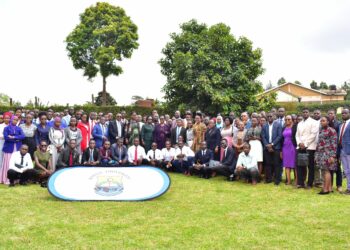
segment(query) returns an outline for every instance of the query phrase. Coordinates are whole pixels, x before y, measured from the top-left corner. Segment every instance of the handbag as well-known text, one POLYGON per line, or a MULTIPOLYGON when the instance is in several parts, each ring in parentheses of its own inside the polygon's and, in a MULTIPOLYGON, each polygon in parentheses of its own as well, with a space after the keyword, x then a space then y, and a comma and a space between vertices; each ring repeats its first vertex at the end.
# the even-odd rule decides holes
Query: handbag
POLYGON ((309 154, 306 152, 298 152, 297 155, 297 166, 305 167, 308 166, 309 162, 309 154))

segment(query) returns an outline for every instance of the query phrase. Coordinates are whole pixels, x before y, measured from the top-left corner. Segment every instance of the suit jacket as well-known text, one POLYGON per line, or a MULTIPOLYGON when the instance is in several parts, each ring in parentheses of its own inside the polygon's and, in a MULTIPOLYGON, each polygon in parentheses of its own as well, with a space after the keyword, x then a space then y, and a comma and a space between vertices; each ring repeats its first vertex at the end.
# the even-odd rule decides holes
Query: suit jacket
MULTIPOLYGON (((340 153, 342 149, 344 151, 346 155, 350 155, 350 121, 346 127, 345 127, 342 139, 342 145, 341 143, 340 147, 341 145, 340 153)), ((341 128, 342 127, 340 124, 339 129, 338 135, 340 138, 341 128)), ((339 138, 338 141, 339 143, 339 138)))
POLYGON ((209 166, 210 159, 211 160, 213 160, 214 155, 212 150, 208 149, 206 149, 206 152, 203 156, 202 154, 202 150, 197 151, 194 157, 194 163, 205 164, 203 165, 209 166))
MULTIPOLYGON (((83 153, 82 157, 81 164, 85 164, 84 163, 89 161, 90 159, 90 148, 88 147, 83 153)), ((99 150, 96 148, 94 148, 93 151, 93 159, 96 163, 96 161, 100 161, 99 150)))
POLYGON ((100 124, 98 122, 93 128, 92 135, 96 143, 96 148, 98 148, 102 147, 103 143, 103 137, 104 135, 107 139, 109 132, 108 134, 109 126, 108 128, 105 124, 105 133, 103 134, 102 128, 100 124))
POLYGON ((205 140, 209 149, 214 151, 216 147, 220 147, 221 134, 219 129, 215 127, 211 129, 208 129, 205 134, 205 140))
POLYGON ((20 148, 22 144, 22 141, 25 137, 23 130, 20 127, 16 126, 11 126, 11 125, 5 127, 3 133, 5 141, 3 147, 2 151, 5 153, 13 153, 15 145, 16 145, 16 150, 17 152, 20 148), (15 138, 9 138, 9 136, 13 136, 15 138))
MULTIPOLYGON (((114 144, 112 147, 112 156, 113 160, 119 161, 119 157, 120 153, 118 149, 118 146, 114 144)), ((128 151, 126 147, 126 146, 123 145, 121 151, 121 160, 128 162, 126 161, 128 161, 128 151)))
MULTIPOLYGON (((280 124, 276 122, 273 122, 272 129, 272 138, 273 148, 276 150, 281 150, 282 146, 281 142, 282 138, 282 128, 280 124)), ((269 143, 269 124, 267 123, 263 126, 261 135, 263 146, 266 147, 269 143)))
MULTIPOLYGON (((171 141, 172 145, 173 145, 177 144, 176 139, 177 139, 176 137, 177 127, 175 127, 175 128, 171 130, 171 141)), ((186 141, 186 129, 183 127, 181 127, 180 131, 179 136, 182 136, 184 139, 184 144, 186 141)))
MULTIPOLYGON (((235 169, 237 159, 235 157, 235 153, 232 147, 227 147, 226 157, 225 154, 225 152, 223 158, 221 162, 221 164, 229 167, 231 171, 235 169)), ((222 147, 221 150, 224 150, 222 147)))
MULTIPOLYGON (((296 137, 297 125, 298 124, 294 124, 292 127, 292 142, 295 147, 297 147, 296 137)), ((282 132, 282 137, 281 142, 282 148, 284 143, 284 138, 283 133, 286 127, 283 127, 282 132)))
MULTIPOLYGON (((113 144, 116 142, 116 138, 118 135, 118 128, 116 120, 112 120, 114 121, 109 122, 108 130, 109 138, 110 141, 112 145, 113 144)), ((120 121, 121 125, 121 137, 124 138, 125 136, 125 127, 124 129, 125 124, 124 123, 120 121)))
MULTIPOLYGON (((57 163, 57 168, 62 168, 69 167, 69 166, 70 148, 65 148, 59 155, 57 163)), ((77 150, 75 149, 72 151, 73 155, 73 164, 72 166, 81 164, 80 163, 79 160, 80 156, 77 150)))

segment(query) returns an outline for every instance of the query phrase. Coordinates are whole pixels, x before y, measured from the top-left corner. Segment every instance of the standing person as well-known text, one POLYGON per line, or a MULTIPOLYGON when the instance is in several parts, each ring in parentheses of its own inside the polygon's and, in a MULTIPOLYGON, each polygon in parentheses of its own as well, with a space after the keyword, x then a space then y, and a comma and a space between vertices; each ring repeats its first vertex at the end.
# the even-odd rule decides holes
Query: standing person
POLYGON ((285 108, 281 107, 280 107, 277 112, 277 121, 283 129, 285 122, 285 108))
POLYGON ((262 172, 263 154, 263 149, 261 141, 261 134, 262 130, 260 126, 259 127, 257 118, 251 118, 251 126, 247 131, 245 137, 245 141, 249 143, 250 145, 250 154, 254 155, 255 159, 257 160, 258 164, 259 175, 261 176, 262 172))
POLYGON ((52 157, 52 168, 54 172, 56 170, 56 166, 59 154, 62 150, 64 147, 65 139, 65 135, 64 131, 61 127, 61 118, 59 117, 55 117, 53 127, 51 127, 49 132, 50 146, 50 150, 52 157))
POLYGON ((318 138, 318 141, 315 154, 315 161, 322 171, 324 178, 323 186, 322 191, 318 194, 323 195, 328 194, 332 191, 331 176, 330 171, 336 171, 337 165, 336 157, 337 151, 337 134, 335 130, 329 126, 329 121, 330 121, 328 117, 322 117, 320 120, 321 127, 318 138))
POLYGON ((151 149, 151 147, 153 140, 154 125, 152 124, 153 122, 152 116, 148 116, 147 118, 147 122, 142 126, 141 132, 141 136, 142 144, 145 149, 146 153, 147 152, 151 149))
POLYGON ((27 114, 25 119, 25 123, 21 124, 20 123, 20 128, 23 130, 25 137, 22 143, 27 145, 29 149, 29 153, 33 161, 34 159, 34 152, 35 152, 37 148, 35 136, 37 128, 33 123, 32 120, 33 120, 32 115, 28 114, 27 114))
MULTIPOLYGON (((316 139, 319 129, 318 123, 310 117, 310 114, 308 108, 303 108, 303 120, 300 122, 298 124, 296 136, 297 146, 298 153, 308 153, 308 175, 307 188, 312 188, 314 180, 314 156, 317 144, 316 139)), ((305 188, 305 180, 307 175, 307 171, 306 167, 301 166, 297 166, 298 182, 298 188, 305 188)))
POLYGON ((50 127, 47 124, 47 117, 46 112, 43 112, 39 113, 39 118, 40 122, 38 126, 37 124, 36 137, 36 143, 38 149, 40 145, 40 142, 44 140, 48 145, 49 143, 49 131, 50 127))
POLYGON ((3 114, 3 122, 4 123, 0 124, 0 171, 1 169, 3 158, 3 147, 5 142, 4 135, 4 131, 5 127, 7 127, 10 123, 10 112, 9 114, 8 112, 3 114))
POLYGON ((83 153, 81 162, 83 165, 94 166, 98 165, 100 162, 100 155, 99 151, 96 147, 96 143, 94 139, 90 139, 89 146, 83 153))
POLYGON ((65 137, 65 146, 68 146, 71 139, 72 140, 76 140, 76 148, 80 155, 81 153, 81 145, 82 137, 81 130, 77 128, 77 120, 75 117, 71 117, 68 127, 64 129, 65 137))
POLYGON ((224 125, 223 124, 223 117, 220 115, 219 114, 216 118, 216 126, 220 131, 222 129, 224 125))
POLYGON ((210 120, 208 126, 208 130, 206 131, 205 138, 206 145, 204 146, 208 147, 208 149, 212 151, 213 155, 213 158, 218 161, 220 159, 219 154, 220 151, 219 150, 221 138, 220 130, 215 126, 215 122, 212 120, 210 120))
POLYGON ((290 185, 291 183, 291 171, 294 170, 294 176, 296 186, 297 184, 296 161, 296 149, 297 145, 295 137, 297 129, 297 125, 293 124, 292 117, 288 114, 285 118, 285 125, 282 130, 282 142, 281 140, 282 148, 282 153, 283 167, 285 168, 286 174, 286 185, 290 185))
POLYGON ((186 140, 187 144, 190 148, 192 147, 194 138, 193 127, 193 123, 192 119, 188 119, 190 120, 187 120, 186 136, 186 140))
POLYGON ((34 169, 35 169, 40 183, 42 187, 46 187, 47 185, 47 181, 49 177, 53 172, 52 167, 52 159, 49 151, 47 151, 48 143, 47 145, 46 141, 41 141, 39 147, 39 149, 34 152, 34 160, 35 164, 34 169))
POLYGON ((193 129, 194 137, 193 144, 191 149, 195 152, 197 152, 200 148, 200 144, 205 140, 206 126, 202 121, 202 120, 201 116, 197 114, 195 117, 195 124, 193 125, 193 129))
POLYGON ((116 120, 112 120, 109 122, 108 129, 109 139, 112 144, 112 145, 117 142, 118 139, 121 138, 124 140, 125 134, 125 122, 122 121, 122 117, 121 113, 117 113, 116 116, 116 120))
POLYGON ((347 189, 344 194, 350 195, 350 124, 349 126, 350 118, 350 113, 349 109, 345 108, 347 109, 343 109, 342 114, 343 123, 340 125, 339 130, 339 136, 338 143, 340 151, 340 157, 341 161, 347 181, 347 189))
POLYGON ((175 119, 173 119, 171 129, 172 131, 176 126, 177 128, 177 120, 179 119, 183 120, 181 119, 181 115, 180 111, 176 110, 178 111, 175 111, 174 116, 175 119))
POLYGON ((96 145, 97 149, 101 148, 105 141, 107 141, 109 137, 108 134, 108 128, 106 125, 105 121, 105 117, 102 116, 99 122, 94 125, 92 132, 92 137, 94 138, 96 145))
POLYGON ((67 147, 60 152, 57 163, 56 168, 58 169, 75 166, 75 165, 79 165, 80 161, 79 160, 80 156, 77 150, 76 149, 76 140, 73 139, 69 141, 68 147, 67 147))
POLYGON ((238 156, 242 151, 243 153, 243 148, 246 131, 245 127, 243 122, 239 122, 238 124, 238 128, 237 133, 234 134, 233 141, 233 146, 235 149, 236 155, 238 158, 238 156))
POLYGON ((134 145, 130 146, 128 150, 128 156, 129 164, 132 166, 137 166, 142 164, 146 158, 146 154, 144 149, 143 147, 139 145, 139 138, 135 137, 133 141, 134 145))
MULTIPOLYGON (((186 130, 183 126, 183 120, 180 118, 178 118, 176 122, 177 126, 176 127, 172 129, 171 134, 171 138, 172 146, 178 145, 179 139, 180 135, 183 139, 184 137, 184 142, 186 142, 186 130)), ((193 134, 195 133, 193 128, 193 134)), ((195 134, 194 136, 193 140, 195 138, 195 134)))
POLYGON ((125 145, 123 145, 123 138, 118 138, 116 143, 112 145, 112 157, 116 162, 116 166, 126 166, 128 163, 128 151, 125 145))
POLYGON ((243 112, 241 115, 241 119, 244 124, 245 128, 245 129, 249 129, 251 126, 251 120, 249 118, 249 114, 247 112, 243 112))
MULTIPOLYGON (((322 187, 323 183, 323 176, 321 168, 322 167, 316 164, 315 163, 314 170, 314 186, 317 187, 322 187)), ((319 109, 315 109, 313 113, 313 118, 316 122, 319 129, 320 131, 321 127, 320 122, 321 116, 321 112, 319 109)), ((319 133, 317 133, 316 140, 316 144, 318 141, 318 137, 319 133)))
POLYGON ((170 128, 165 122, 164 116, 160 116, 160 122, 155 127, 153 137, 153 141, 157 143, 158 147, 158 149, 163 149, 165 146, 166 141, 170 136, 170 128))
POLYGON ((272 112, 267 115, 268 122, 263 128, 261 138, 262 136, 262 141, 264 148, 264 154, 266 162, 265 169, 265 173, 266 183, 272 183, 272 171, 274 174, 274 184, 279 185, 281 181, 281 169, 280 154, 282 147, 281 143, 282 137, 282 128, 278 122, 274 122, 272 112))
POLYGON ((127 137, 128 137, 127 142, 128 145, 130 146, 134 145, 134 140, 137 139, 135 138, 140 139, 140 135, 141 131, 140 124, 141 126, 140 122, 137 121, 137 115, 134 111, 132 114, 132 119, 130 120, 127 137))
POLYGON ((88 122, 89 120, 89 125, 90 131, 92 134, 92 131, 97 122, 97 113, 95 112, 90 112, 88 122))
MULTIPOLYGON (((226 139, 229 148, 233 146, 234 128, 232 122, 233 124, 233 121, 231 117, 225 117, 224 119, 224 123, 223 128, 222 128, 220 133, 222 138, 226 139)), ((223 152, 221 150, 220 156, 220 160, 222 160, 223 156, 223 152)), ((243 142, 242 143, 243 145, 243 142)))
POLYGON ((89 142, 91 138, 91 129, 89 123, 88 115, 85 113, 84 112, 81 116, 81 121, 78 123, 77 128, 80 129, 82 135, 81 148, 80 152, 83 152, 88 146, 89 142))
POLYGON ((256 160, 254 155, 250 153, 250 144, 246 143, 243 146, 243 152, 239 155, 236 166, 235 175, 240 178, 240 177, 244 177, 247 181, 251 181, 252 185, 256 185, 259 177, 259 173, 257 164, 257 160, 256 160))

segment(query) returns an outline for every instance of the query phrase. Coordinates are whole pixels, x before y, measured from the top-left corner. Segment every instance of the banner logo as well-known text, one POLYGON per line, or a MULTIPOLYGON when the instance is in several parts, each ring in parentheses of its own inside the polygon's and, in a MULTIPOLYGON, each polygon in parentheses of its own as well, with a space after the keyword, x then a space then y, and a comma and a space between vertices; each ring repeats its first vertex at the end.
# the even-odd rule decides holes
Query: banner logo
POLYGON ((100 175, 95 179, 97 179, 95 189, 96 194, 103 196, 114 196, 119 194, 123 192, 124 188, 123 183, 123 176, 121 175, 100 175))

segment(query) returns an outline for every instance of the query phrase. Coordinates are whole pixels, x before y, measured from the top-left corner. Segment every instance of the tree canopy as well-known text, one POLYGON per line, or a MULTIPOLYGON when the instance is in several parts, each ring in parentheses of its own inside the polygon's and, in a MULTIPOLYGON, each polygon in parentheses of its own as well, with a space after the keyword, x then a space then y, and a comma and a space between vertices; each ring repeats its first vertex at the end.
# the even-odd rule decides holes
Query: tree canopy
POLYGON ((99 72, 103 79, 102 103, 105 105, 107 100, 106 91, 106 78, 111 75, 117 76, 123 72, 121 67, 116 63, 124 58, 130 58, 134 50, 138 48, 138 41, 137 27, 126 14, 122 8, 118 7, 102 2, 88 8, 80 15, 80 22, 66 38, 66 48, 68 51, 68 55, 72 61, 75 69, 82 69, 86 77, 90 80, 97 76, 99 72))
POLYGON ((287 82, 284 77, 282 77, 277 81, 277 85, 279 86, 287 82))
POLYGON ((230 32, 230 27, 222 23, 217 24, 209 27, 205 24, 198 23, 195 19, 180 25, 181 33, 173 33, 170 35, 171 41, 167 43, 165 47, 162 51, 164 57, 160 59, 161 72, 167 77, 167 81, 163 88, 165 95, 165 99, 171 107, 175 109, 181 106, 186 106, 210 113, 237 111, 245 110, 252 105, 256 105, 255 99, 255 95, 263 90, 262 85, 255 79, 263 73, 262 62, 262 50, 258 48, 254 49, 251 41, 245 37, 235 38, 230 32))
POLYGON ((103 94, 102 92, 98 92, 98 94, 96 98, 95 96, 94 104, 96 104, 98 106, 102 106, 109 105, 107 106, 117 105, 117 103, 115 99, 107 92, 106 93, 106 102, 107 103, 103 104, 103 94))

